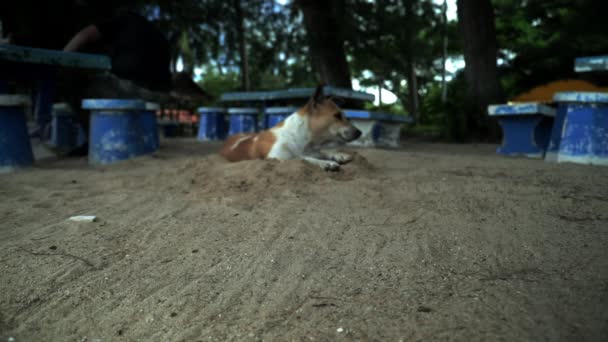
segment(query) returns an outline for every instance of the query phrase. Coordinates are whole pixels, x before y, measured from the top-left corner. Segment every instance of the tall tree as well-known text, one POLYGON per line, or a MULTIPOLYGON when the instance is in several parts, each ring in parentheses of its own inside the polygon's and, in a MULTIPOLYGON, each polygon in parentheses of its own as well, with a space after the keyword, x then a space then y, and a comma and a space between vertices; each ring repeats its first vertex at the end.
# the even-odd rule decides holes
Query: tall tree
POLYGON ((446 104, 447 98, 446 65, 448 50, 448 34, 447 5, 447 0, 443 1, 441 12, 442 14, 442 28, 441 32, 442 38, 442 48, 441 71, 441 81, 442 93, 441 97, 442 103, 446 104))
POLYGON ((311 56, 314 68, 320 75, 321 80, 330 85, 348 88, 352 88, 350 71, 346 58, 344 46, 344 38, 342 30, 342 24, 343 20, 342 15, 345 5, 345 0, 330 0, 326 1, 306 0, 298 0, 298 4, 302 11, 308 38, 311 56))
POLYGON ((497 125, 487 116, 486 111, 489 104, 501 102, 504 98, 498 78, 497 63, 497 49, 494 11, 490 0, 457 0, 459 25, 463 39, 465 63, 465 77, 467 85, 467 114, 466 119, 467 135, 472 138, 489 139, 495 139, 498 135, 497 125))
POLYGON ((234 4, 236 16, 236 23, 238 40, 240 59, 240 66, 242 85, 243 90, 246 91, 250 90, 249 69, 249 63, 247 51, 247 47, 245 38, 244 17, 242 8, 241 4, 241 0, 234 0, 234 4))
POLYGON ((419 114, 419 106, 418 79, 416 69, 415 38, 416 38, 415 29, 418 25, 416 6, 419 1, 413 0, 403 0, 402 5, 405 10, 405 22, 401 30, 405 43, 405 58, 407 65, 407 80, 409 99, 409 112, 414 118, 417 123, 420 119, 419 114))

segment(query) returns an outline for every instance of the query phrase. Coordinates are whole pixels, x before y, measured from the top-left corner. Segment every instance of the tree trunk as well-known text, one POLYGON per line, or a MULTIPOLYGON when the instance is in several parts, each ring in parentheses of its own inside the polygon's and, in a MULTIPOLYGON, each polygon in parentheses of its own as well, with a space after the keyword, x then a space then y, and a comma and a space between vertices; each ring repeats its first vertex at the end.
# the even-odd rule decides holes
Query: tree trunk
POLYGON ((497 49, 494 16, 491 0, 457 0, 459 25, 464 42, 465 72, 465 77, 467 85, 467 108, 466 119, 467 135, 471 138, 497 140, 499 133, 497 124, 487 116, 487 108, 489 104, 502 102, 503 98, 502 90, 498 78, 498 72, 496 63, 497 57, 497 49))
POLYGON ((443 22, 442 33, 443 38, 442 63, 442 77, 441 81, 442 93, 441 97, 442 103, 446 103, 447 99, 447 95, 446 66, 447 57, 448 41, 447 28, 448 30, 447 9, 447 0, 444 0, 442 7, 442 18, 443 22))
POLYGON ((248 58, 246 44, 245 39, 244 22, 244 18, 242 9, 241 4, 241 0, 234 0, 234 4, 235 8, 237 24, 237 30, 239 50, 240 55, 241 73, 242 89, 246 91, 250 90, 249 69, 248 58))
POLYGON ((344 0, 330 0, 326 1, 304 0, 299 0, 298 4, 303 12, 304 24, 306 28, 309 44, 313 67, 319 74, 322 81, 329 85, 351 89, 352 87, 349 67, 346 58, 344 47, 344 38, 341 30, 343 21, 339 14, 344 12, 344 0))
POLYGON ((418 87, 415 63, 415 56, 416 50, 414 47, 414 37, 416 33, 417 23, 416 24, 417 16, 415 12, 415 0, 403 0, 401 3, 405 10, 404 26, 401 28, 405 43, 404 57, 406 62, 405 65, 407 72, 408 100, 408 109, 409 113, 414 119, 416 123, 419 122, 419 100, 418 87))
POLYGON ((419 100, 417 78, 416 71, 414 62, 412 60, 411 56, 407 64, 408 72, 408 78, 407 82, 409 99, 408 97, 409 113, 414 119, 416 123, 419 122, 419 100))
POLYGON ((383 105, 382 100, 382 92, 383 82, 384 84, 383 79, 379 79, 378 82, 378 92, 379 106, 381 106, 383 105))

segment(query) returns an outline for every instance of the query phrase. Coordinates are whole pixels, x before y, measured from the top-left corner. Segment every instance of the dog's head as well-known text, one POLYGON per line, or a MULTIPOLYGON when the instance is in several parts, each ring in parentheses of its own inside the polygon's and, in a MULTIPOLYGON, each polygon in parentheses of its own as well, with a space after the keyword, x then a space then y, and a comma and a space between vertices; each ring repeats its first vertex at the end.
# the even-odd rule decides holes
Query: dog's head
POLYGON ((345 115, 332 99, 323 95, 323 89, 324 85, 320 84, 316 89, 315 92, 301 112, 308 117, 309 128, 311 132, 313 141, 317 145, 324 145, 349 142, 355 140, 360 137, 361 133, 350 121, 346 119, 345 115))

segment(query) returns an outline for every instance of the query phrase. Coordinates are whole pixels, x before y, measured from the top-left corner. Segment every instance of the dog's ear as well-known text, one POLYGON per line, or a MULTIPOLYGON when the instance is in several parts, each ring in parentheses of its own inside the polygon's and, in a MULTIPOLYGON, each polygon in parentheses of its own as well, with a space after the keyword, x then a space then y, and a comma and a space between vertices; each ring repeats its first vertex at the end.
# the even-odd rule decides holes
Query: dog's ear
POLYGON ((328 99, 332 101, 337 105, 340 107, 344 105, 346 102, 345 98, 333 96, 329 96, 328 99))
POLYGON ((325 86, 325 83, 321 82, 317 87, 311 99, 314 104, 316 104, 321 103, 324 99, 323 90, 325 86))

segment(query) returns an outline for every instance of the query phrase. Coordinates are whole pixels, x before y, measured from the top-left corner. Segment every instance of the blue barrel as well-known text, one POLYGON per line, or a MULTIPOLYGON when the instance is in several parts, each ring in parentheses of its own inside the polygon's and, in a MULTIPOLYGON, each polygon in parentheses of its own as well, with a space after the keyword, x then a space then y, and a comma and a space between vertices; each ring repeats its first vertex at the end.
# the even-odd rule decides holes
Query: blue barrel
POLYGON ((140 100, 124 99, 86 99, 82 101, 82 108, 91 110, 89 153, 89 163, 94 164, 108 164, 133 158, 143 153, 143 138, 140 113, 145 109, 145 102, 140 100))
POLYGON ((286 119, 290 115, 297 111, 299 109, 296 107, 270 107, 265 109, 264 118, 265 126, 266 130, 275 126, 280 122, 286 119))
POLYGON ((258 127, 257 123, 258 119, 259 112, 257 108, 229 108, 228 112, 230 119, 229 135, 241 133, 249 133, 256 132, 258 127))
POLYGON ((144 110, 140 114, 140 121, 142 132, 142 145, 143 143, 142 152, 144 154, 149 154, 155 151, 159 148, 159 134, 156 113, 161 107, 156 103, 147 102, 144 110))
POLYGON ((27 126, 24 108, 29 104, 29 100, 27 96, 15 95, 0 95, 0 172, 9 171, 17 167, 24 167, 32 165, 34 159, 27 126))
POLYGON ((561 133, 557 158, 557 162, 570 162, 583 164, 604 165, 608 166, 608 93, 594 92, 561 92, 554 95, 554 101, 566 106, 563 110, 564 117, 562 127, 558 126, 553 128, 561 133))
POLYGON ((75 146, 78 132, 77 130, 78 126, 75 120, 74 114, 68 103, 58 103, 53 105, 51 127, 51 144, 61 150, 69 150, 75 146))
POLYGON ((222 108, 206 107, 197 108, 200 115, 198 134, 198 141, 218 140, 222 140, 226 138, 227 129, 226 120, 226 110, 222 108))

